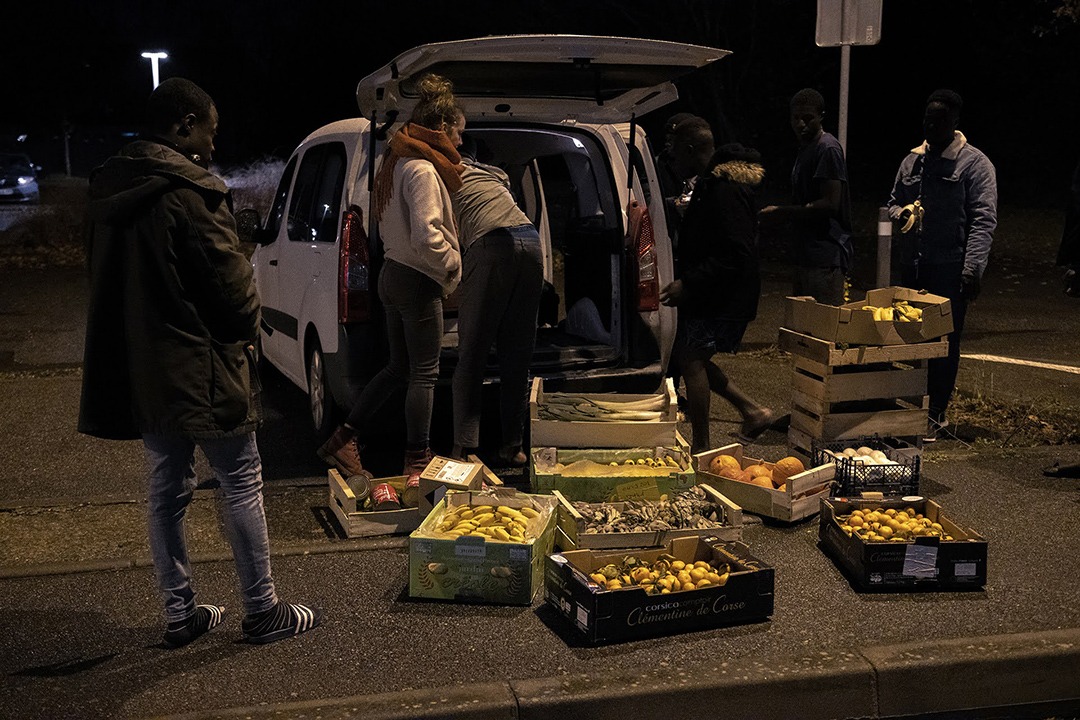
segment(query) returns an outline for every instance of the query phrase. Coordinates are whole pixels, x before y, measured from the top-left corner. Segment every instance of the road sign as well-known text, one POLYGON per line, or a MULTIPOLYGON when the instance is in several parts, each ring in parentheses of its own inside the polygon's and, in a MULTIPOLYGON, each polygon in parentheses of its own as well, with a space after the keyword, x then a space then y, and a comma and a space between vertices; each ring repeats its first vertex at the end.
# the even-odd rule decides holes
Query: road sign
POLYGON ((817 0, 816 44, 821 47, 875 45, 880 41, 883 0, 817 0))

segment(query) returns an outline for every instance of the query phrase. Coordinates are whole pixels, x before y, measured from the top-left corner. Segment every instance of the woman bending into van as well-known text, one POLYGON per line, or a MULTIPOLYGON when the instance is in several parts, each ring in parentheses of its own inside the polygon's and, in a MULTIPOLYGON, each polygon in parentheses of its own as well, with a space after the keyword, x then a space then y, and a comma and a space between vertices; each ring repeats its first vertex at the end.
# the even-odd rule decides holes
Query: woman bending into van
POLYGON ((347 475, 372 475, 362 467, 363 433, 395 392, 405 386, 406 449, 403 470, 414 482, 432 458, 429 439, 435 384, 438 376, 443 324, 442 298, 454 291, 461 278, 461 259, 450 195, 460 189, 463 168, 458 150, 466 120, 453 95, 451 81, 430 73, 418 81, 419 101, 408 122, 391 138, 373 186, 373 217, 377 221, 386 259, 378 278, 378 293, 385 310, 390 361, 365 387, 345 421, 318 451, 320 457, 347 475))
POLYGON ((678 307, 678 326, 673 354, 686 386, 687 414, 692 430, 692 451, 697 454, 711 448, 709 425, 711 393, 715 392, 735 406, 742 419, 739 436, 746 443, 756 438, 774 423, 774 414, 741 391, 712 359, 716 353, 736 353, 748 324, 756 317, 760 292, 757 219, 754 192, 765 176, 757 151, 732 143, 718 149, 703 168, 680 228, 680 241, 676 280, 661 291, 661 302, 678 307))

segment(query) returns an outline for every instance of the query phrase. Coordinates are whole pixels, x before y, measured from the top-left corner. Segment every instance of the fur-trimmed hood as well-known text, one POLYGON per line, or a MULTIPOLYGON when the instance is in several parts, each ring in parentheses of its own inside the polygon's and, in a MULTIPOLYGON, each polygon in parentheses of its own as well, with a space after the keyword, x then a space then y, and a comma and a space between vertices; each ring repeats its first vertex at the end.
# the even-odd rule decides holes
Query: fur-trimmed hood
POLYGON ((757 187, 763 182, 765 173, 764 167, 759 163, 740 160, 728 160, 713 167, 710 172, 711 176, 721 179, 726 179, 752 187, 757 187))

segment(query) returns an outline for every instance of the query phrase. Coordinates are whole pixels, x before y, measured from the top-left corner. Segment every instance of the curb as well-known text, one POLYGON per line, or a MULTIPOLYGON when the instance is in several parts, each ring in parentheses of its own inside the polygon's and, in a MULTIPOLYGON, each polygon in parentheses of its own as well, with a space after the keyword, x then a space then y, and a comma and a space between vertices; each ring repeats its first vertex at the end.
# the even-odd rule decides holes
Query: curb
POLYGON ((792 717, 803 719, 860 717, 882 718, 916 715, 939 715, 1023 706, 1053 706, 1056 712, 1080 712, 1080 627, 1039 632, 869 647, 858 653, 823 651, 790 658, 746 658, 718 664, 703 663, 691 669, 661 668, 641 673, 561 676, 239 708, 162 717, 156 720, 267 719, 285 716, 296 720, 362 718, 369 720, 504 720, 508 719, 623 720, 628 717, 698 718, 723 716, 727 720, 792 717))

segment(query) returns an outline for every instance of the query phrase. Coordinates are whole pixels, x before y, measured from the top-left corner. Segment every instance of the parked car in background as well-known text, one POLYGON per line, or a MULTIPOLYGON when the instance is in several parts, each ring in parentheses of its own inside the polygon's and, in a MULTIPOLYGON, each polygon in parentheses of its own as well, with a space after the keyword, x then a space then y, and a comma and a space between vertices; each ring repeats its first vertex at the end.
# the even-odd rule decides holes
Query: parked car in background
POLYGON ((39 202, 40 196, 38 181, 38 173, 40 167, 33 164, 27 155, 19 153, 0 153, 0 202, 33 203, 39 202))
MULTIPOLYGON (((672 249, 651 145, 635 119, 678 99, 672 80, 728 55, 728 51, 673 42, 600 36, 518 35, 437 43, 414 48, 360 81, 356 92, 361 116, 325 125, 303 140, 286 165, 272 207, 257 233, 252 262, 262 304, 261 351, 264 359, 308 394, 314 430, 323 437, 333 429, 336 411, 347 408, 362 386, 385 364, 386 345, 376 283, 383 256, 378 228, 370 219, 371 185, 388 136, 408 118, 417 101, 416 80, 429 70, 449 78, 467 118, 467 130, 510 177, 521 206, 539 230, 543 250, 545 284, 531 373, 545 378, 545 390, 655 392, 664 378, 675 332, 675 309, 658 304, 659 289, 673 279, 672 249)), ((458 352, 454 296, 447 303, 441 374, 443 384, 451 377, 458 352)), ((488 376, 496 383, 498 375, 493 353, 488 376)))

